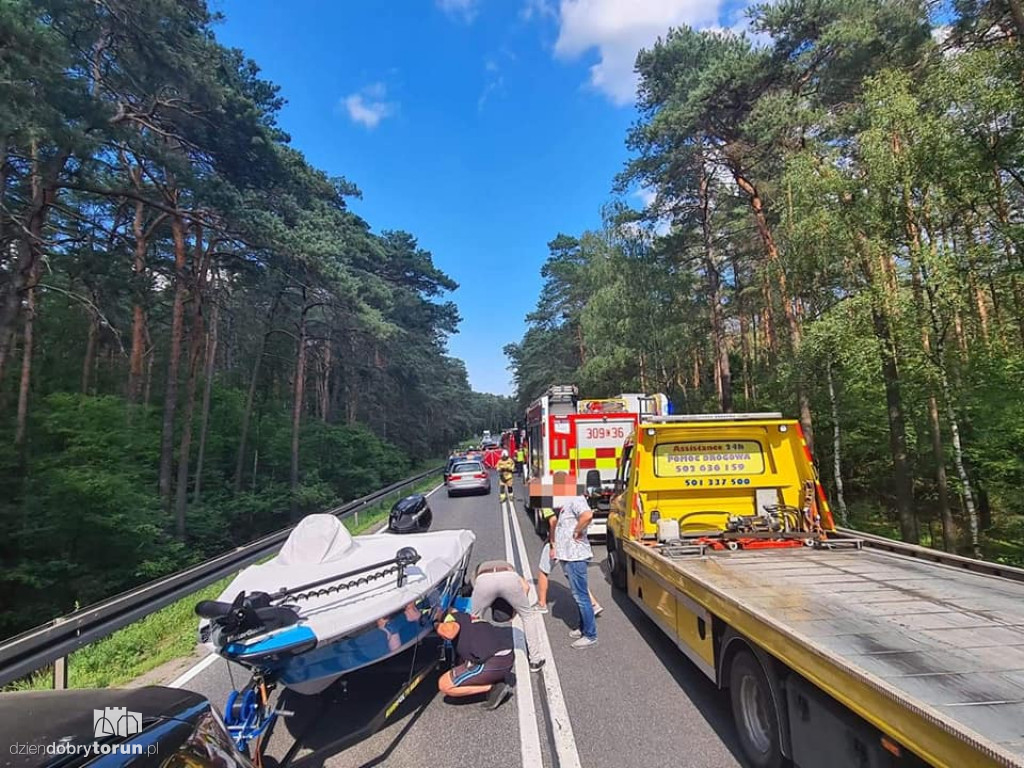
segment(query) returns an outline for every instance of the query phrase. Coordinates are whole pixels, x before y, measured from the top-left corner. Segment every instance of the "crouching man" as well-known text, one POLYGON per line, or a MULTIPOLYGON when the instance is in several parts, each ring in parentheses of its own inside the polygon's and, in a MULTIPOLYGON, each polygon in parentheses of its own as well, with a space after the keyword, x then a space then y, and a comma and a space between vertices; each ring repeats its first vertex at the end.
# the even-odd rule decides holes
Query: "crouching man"
POLYGON ((491 608, 491 618, 497 622, 510 622, 516 612, 523 614, 523 625, 526 638, 529 665, 531 672, 538 672, 546 661, 539 654, 539 633, 542 629, 538 617, 532 616, 538 609, 538 605, 531 605, 529 598, 530 585, 515 569, 513 565, 506 561, 493 560, 481 563, 476 570, 473 580, 470 612, 474 618, 481 618, 486 609, 491 608))
POLYGON ((458 663, 454 668, 440 677, 438 688, 443 695, 458 698, 487 694, 483 707, 492 710, 500 706, 512 693, 510 682, 514 658, 514 646, 511 628, 495 626, 485 621, 475 621, 468 614, 450 611, 436 627, 439 636, 453 643, 458 663))

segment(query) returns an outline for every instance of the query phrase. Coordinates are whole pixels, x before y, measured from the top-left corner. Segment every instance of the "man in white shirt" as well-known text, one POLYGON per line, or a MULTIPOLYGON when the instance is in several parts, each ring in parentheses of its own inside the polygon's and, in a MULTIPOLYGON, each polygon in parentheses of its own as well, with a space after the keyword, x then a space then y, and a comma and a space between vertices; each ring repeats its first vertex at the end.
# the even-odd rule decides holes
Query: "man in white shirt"
POLYGON ((588 587, 588 563, 594 556, 586 533, 593 518, 593 511, 584 497, 579 495, 565 498, 558 516, 554 539, 555 558, 560 561, 581 615, 580 628, 571 632, 570 636, 574 641, 571 646, 575 649, 583 649, 597 646, 597 631, 595 617, 588 587))

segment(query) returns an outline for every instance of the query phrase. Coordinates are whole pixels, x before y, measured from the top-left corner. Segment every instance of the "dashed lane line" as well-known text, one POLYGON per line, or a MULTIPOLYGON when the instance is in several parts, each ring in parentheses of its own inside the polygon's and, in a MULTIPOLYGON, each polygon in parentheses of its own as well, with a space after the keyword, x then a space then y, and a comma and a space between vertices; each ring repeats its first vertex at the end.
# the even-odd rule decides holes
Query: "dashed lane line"
MULTIPOLYGON (((525 628, 523 624, 523 616, 518 613, 513 619, 514 637, 516 650, 515 657, 516 692, 515 699, 518 715, 522 765, 526 768, 535 768, 543 764, 536 708, 525 640, 525 628)), ((499 500, 499 513, 502 518, 506 560, 514 564, 515 555, 509 521, 504 505, 499 500)), ((530 615, 525 618, 530 621, 538 621, 540 616, 530 615)))
MULTIPOLYGON (((539 637, 539 655, 547 660, 541 671, 551 724, 555 750, 559 768, 581 768, 580 757, 550 644, 547 628, 539 615, 533 614, 527 619, 541 622, 541 630, 535 634, 539 637)), ((509 521, 514 532, 515 542, 521 555, 522 573, 530 584, 530 601, 536 603, 536 596, 531 565, 519 523, 516 515, 513 501, 508 501, 502 515, 508 528, 509 521)))
POLYGON ((190 681, 222 657, 211 651, 208 655, 173 681, 167 684, 170 688, 181 688, 190 681))

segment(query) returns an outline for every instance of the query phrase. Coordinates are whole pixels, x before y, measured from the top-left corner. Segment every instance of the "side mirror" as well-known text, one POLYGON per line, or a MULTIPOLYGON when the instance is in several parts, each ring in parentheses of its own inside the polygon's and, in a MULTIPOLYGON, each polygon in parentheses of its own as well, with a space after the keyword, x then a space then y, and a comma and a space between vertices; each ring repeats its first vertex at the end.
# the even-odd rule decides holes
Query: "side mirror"
POLYGON ((600 491, 602 486, 600 474, 600 471, 596 469, 592 469, 587 471, 585 483, 587 493, 592 493, 600 491))

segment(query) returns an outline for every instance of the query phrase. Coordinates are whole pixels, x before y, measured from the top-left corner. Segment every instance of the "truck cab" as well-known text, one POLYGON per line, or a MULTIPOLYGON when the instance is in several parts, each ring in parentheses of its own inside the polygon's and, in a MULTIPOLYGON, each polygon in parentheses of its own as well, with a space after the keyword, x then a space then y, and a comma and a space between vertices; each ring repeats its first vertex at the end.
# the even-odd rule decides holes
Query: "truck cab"
POLYGON ((631 540, 652 542, 674 540, 698 542, 715 547, 734 549, 759 538, 804 539, 809 532, 834 530, 834 524, 799 423, 774 413, 661 416, 643 418, 624 444, 614 483, 614 495, 608 520, 610 556, 614 572, 620 565, 621 542, 631 540))

